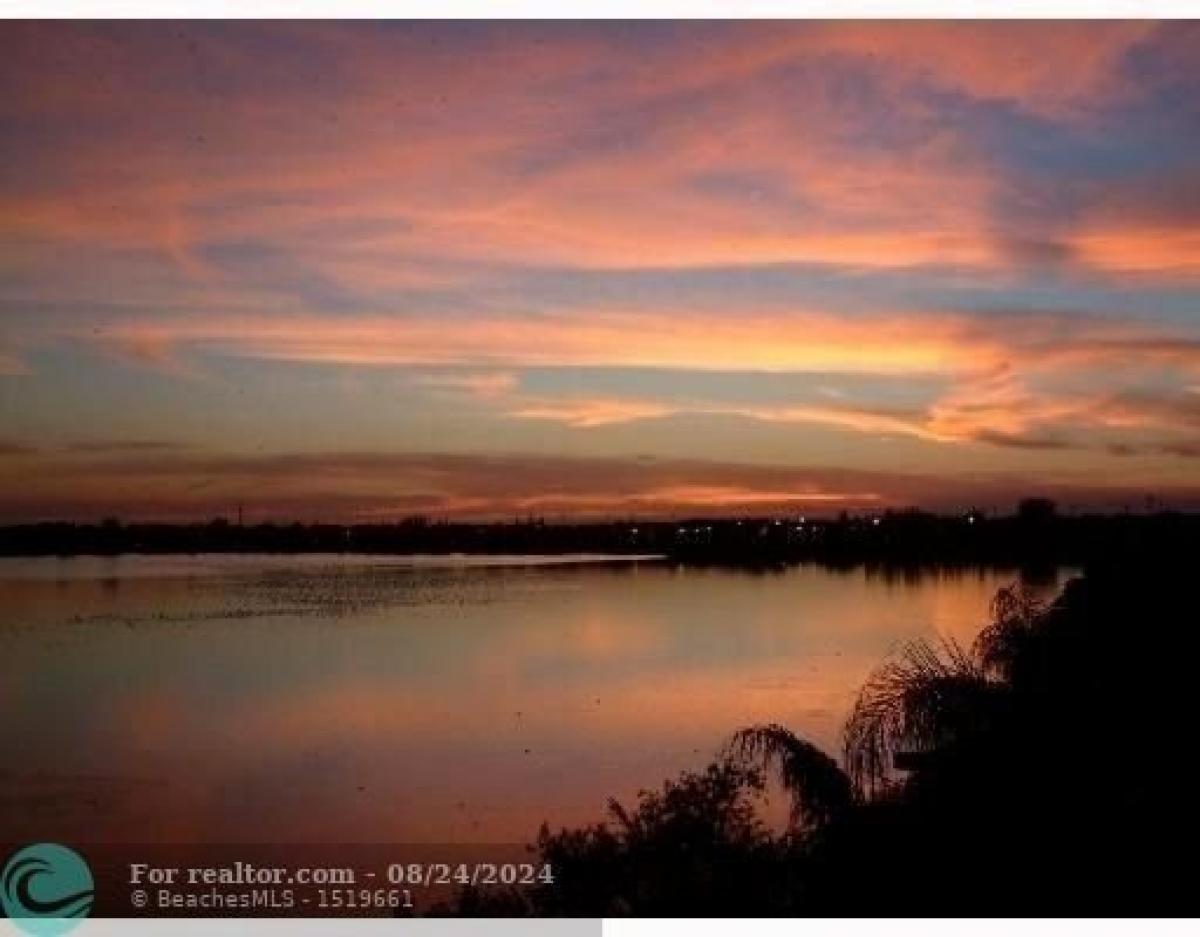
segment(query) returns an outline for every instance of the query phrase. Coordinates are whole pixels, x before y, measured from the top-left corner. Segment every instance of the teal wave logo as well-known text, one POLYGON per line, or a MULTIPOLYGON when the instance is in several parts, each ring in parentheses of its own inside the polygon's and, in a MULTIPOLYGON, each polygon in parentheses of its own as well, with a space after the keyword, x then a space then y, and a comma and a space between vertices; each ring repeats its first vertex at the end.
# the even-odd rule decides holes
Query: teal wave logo
POLYGON ((68 932, 88 915, 94 902, 94 881, 88 864, 78 853, 62 845, 50 843, 39 843, 22 848, 9 859, 0 875, 0 902, 6 915, 21 929, 38 937, 51 937, 68 932))

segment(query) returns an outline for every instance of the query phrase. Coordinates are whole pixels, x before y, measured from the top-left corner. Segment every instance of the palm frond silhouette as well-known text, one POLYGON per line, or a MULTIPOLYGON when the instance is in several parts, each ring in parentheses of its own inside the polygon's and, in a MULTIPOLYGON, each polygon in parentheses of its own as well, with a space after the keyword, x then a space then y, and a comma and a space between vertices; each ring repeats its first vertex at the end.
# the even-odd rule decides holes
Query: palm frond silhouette
POLYGON ((834 759, 817 747, 777 723, 747 727, 737 732, 726 745, 725 754, 748 767, 761 768, 764 772, 776 771, 791 799, 790 822, 794 829, 809 829, 822 825, 853 804, 854 791, 850 780, 834 759))
POLYGON ((792 800, 790 819, 793 829, 809 829, 823 825, 854 804, 885 793, 896 779, 898 767, 915 766, 934 753, 988 730, 1005 714, 1013 665, 1034 635, 1046 608, 1017 588, 1002 589, 993 600, 991 622, 968 649, 949 639, 910 641, 896 657, 880 666, 862 687, 845 727, 842 757, 844 768, 821 749, 778 724, 748 726, 735 733, 726 745, 724 753, 740 763, 774 773, 792 800))

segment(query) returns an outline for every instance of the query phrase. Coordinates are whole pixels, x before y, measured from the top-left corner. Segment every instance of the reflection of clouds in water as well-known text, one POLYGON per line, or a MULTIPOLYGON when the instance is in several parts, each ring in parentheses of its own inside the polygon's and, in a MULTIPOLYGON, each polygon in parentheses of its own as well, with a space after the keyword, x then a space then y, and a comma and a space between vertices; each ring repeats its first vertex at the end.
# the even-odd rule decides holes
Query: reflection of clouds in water
POLYGON ((99 836, 218 840, 526 839, 542 820, 573 824, 597 818, 607 796, 625 796, 708 760, 731 730, 749 722, 780 721, 836 752, 842 723, 861 682, 893 646, 934 629, 961 636, 982 624, 994 589, 1013 577, 994 573, 897 582, 806 567, 767 577, 642 565, 636 572, 611 569, 421 569, 271 564, 257 572, 241 561, 233 575, 137 576, 135 560, 117 593, 105 593, 95 580, 62 586, 54 577, 2 583, 42 625, 6 632, 6 703, 30 717, 0 726, 0 742, 24 753, 31 770, 60 774, 127 773, 169 781, 169 786, 145 797, 135 817, 111 792, 64 789, 60 832, 89 828, 99 836), (112 615, 71 626, 70 615, 112 615))

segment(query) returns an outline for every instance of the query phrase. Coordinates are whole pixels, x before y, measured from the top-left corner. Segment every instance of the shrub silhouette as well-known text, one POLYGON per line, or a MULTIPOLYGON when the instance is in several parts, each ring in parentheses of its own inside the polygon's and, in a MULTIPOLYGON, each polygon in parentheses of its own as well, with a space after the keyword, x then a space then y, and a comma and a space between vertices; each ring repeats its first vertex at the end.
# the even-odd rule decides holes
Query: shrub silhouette
MULTIPOLYGON (((713 766, 643 795, 632 812, 610 802, 611 824, 539 836, 537 848, 558 874, 556 883, 523 895, 523 911, 542 914, 817 914, 854 915, 1195 914, 1189 854, 1199 828, 1195 797, 1185 783, 1194 733, 1195 603, 1186 555, 1142 553, 1095 565, 1049 605, 1037 604, 1015 589, 1000 592, 993 604, 991 622, 968 649, 950 642, 913 642, 865 683, 846 725, 841 763, 781 725, 748 726, 734 734, 713 766), (791 797, 789 829, 773 834, 755 816, 754 801, 769 771, 791 797)), ((489 901, 474 895, 477 910, 489 901)))
POLYGON ((765 789, 761 772, 726 759, 664 783, 660 790, 642 790, 636 806, 628 809, 614 799, 608 801, 608 821, 577 829, 553 833, 543 825, 536 847, 542 860, 554 869, 555 883, 525 891, 466 889, 458 898, 457 913, 502 916, 516 913, 567 916, 653 915, 685 913, 710 916, 753 913, 747 909, 786 911, 788 864, 780 860, 788 846, 771 835, 754 811, 754 800, 765 789))

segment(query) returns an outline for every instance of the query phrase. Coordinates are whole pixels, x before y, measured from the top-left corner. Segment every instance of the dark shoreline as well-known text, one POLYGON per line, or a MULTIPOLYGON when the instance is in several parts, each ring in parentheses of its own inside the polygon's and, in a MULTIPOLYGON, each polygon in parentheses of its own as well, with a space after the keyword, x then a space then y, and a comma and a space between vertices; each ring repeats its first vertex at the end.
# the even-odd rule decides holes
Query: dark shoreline
POLYGON ((936 515, 914 510, 820 520, 793 517, 719 518, 591 523, 548 523, 537 520, 506 523, 434 522, 416 518, 393 524, 349 525, 301 523, 240 525, 222 519, 195 524, 124 524, 112 519, 99 524, 43 523, 0 527, 0 557, 73 556, 236 554, 330 554, 463 556, 601 554, 615 559, 653 554, 688 565, 766 568, 812 562, 832 568, 872 567, 907 568, 992 566, 1028 570, 1068 565, 1081 567, 1109 556, 1148 552, 1186 556, 1200 553, 1200 513, 1058 515, 1051 503, 1030 501, 1017 514, 1001 517, 978 514, 936 515))

